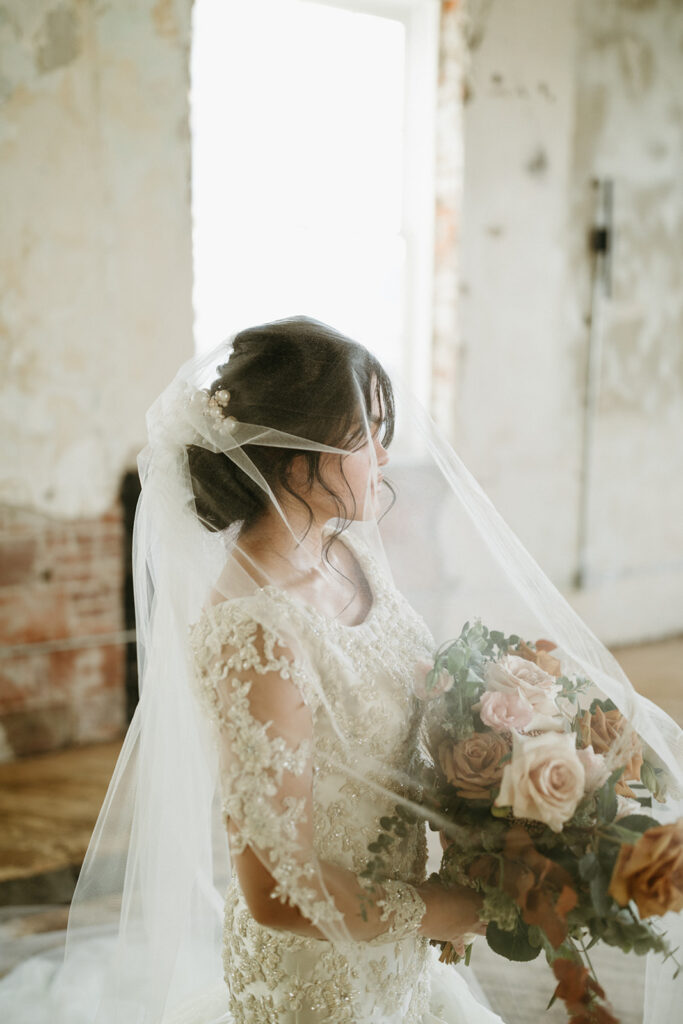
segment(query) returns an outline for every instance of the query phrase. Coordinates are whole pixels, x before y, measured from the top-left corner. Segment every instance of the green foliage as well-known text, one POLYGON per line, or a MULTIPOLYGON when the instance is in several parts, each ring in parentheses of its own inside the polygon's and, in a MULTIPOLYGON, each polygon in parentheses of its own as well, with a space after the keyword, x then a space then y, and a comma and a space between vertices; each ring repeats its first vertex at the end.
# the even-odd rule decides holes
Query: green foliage
POLYGON ((644 785, 657 800, 661 801, 665 799, 667 787, 665 773, 657 768, 646 759, 643 763, 640 774, 641 780, 644 785))
POLYGON ((623 773, 623 767, 619 767, 612 772, 607 780, 604 784, 597 792, 595 796, 597 813, 601 821, 607 823, 612 822, 616 816, 618 807, 615 785, 621 777, 623 773))
POLYGON ((600 865, 596 854, 592 851, 588 851, 585 855, 579 859, 578 866, 579 874, 582 879, 589 882, 596 877, 600 870, 600 865))
POLYGON ((656 819, 644 814, 630 814, 621 818, 611 826, 611 830, 617 834, 623 842, 635 843, 642 835, 645 832, 652 828, 656 827, 659 823, 656 819))
POLYGON ((400 850, 405 850, 405 845, 410 835, 409 825, 414 825, 418 820, 418 816, 402 804, 397 804, 394 809, 396 813, 392 816, 382 816, 379 821, 381 831, 375 840, 369 843, 367 849, 375 855, 368 862, 365 868, 359 873, 360 877, 373 882, 378 882, 390 876, 384 856, 397 843, 400 850))
POLYGON ((501 929, 507 932, 514 931, 520 915, 519 910, 512 897, 500 890, 493 889, 485 895, 481 914, 483 919, 494 922, 501 929))
POLYGON ((602 917, 595 917, 590 923, 590 931, 594 938, 603 941, 608 945, 620 948, 624 952, 634 952, 638 955, 642 955, 650 951, 657 952, 668 952, 665 937, 657 932, 647 921, 640 921, 636 915, 628 908, 620 908, 602 917))
MULTIPOLYGON (((572 678, 562 675, 557 678, 556 683, 560 684, 561 689, 557 697, 561 697, 576 705, 578 701, 579 694, 583 693, 591 685, 591 681, 587 678, 581 677, 572 678)), ((577 714, 577 723, 580 716, 580 710, 577 714)))
POLYGON ((527 962, 537 958, 541 948, 530 943, 528 927, 518 916, 516 928, 512 931, 503 930, 491 920, 487 925, 486 934, 487 943, 492 950, 507 959, 516 962, 527 962))
POLYGON ((602 699, 595 698, 591 703, 590 708, 590 713, 592 716, 599 707, 604 712, 618 710, 616 705, 610 698, 602 699))
POLYGON ((605 875, 605 873, 598 868, 590 880, 589 885, 590 894, 593 907, 602 918, 606 917, 608 913, 609 905, 611 898, 608 893, 608 889, 610 878, 605 875))

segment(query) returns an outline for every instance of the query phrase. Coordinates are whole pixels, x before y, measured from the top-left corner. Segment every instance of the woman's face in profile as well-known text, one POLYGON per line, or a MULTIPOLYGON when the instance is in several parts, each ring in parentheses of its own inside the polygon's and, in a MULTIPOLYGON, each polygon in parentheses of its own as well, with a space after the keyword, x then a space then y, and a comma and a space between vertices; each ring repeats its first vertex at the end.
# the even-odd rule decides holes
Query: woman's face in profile
MULTIPOLYGON (((349 516, 357 520, 365 520, 376 518, 380 510, 379 496, 383 467, 389 462, 389 456, 380 439, 383 419, 381 406, 373 390, 373 402, 366 430, 366 436, 358 447, 344 456, 325 455, 321 460, 321 474, 327 485, 343 501, 349 516)), ((337 516, 337 511, 335 507, 330 513, 330 517, 337 516)))
POLYGON ((348 518, 356 520, 369 520, 377 517, 380 511, 379 495, 383 468, 389 461, 389 456, 380 439, 383 419, 379 402, 375 396, 365 430, 365 437, 344 455, 324 453, 320 455, 319 470, 324 486, 316 479, 309 485, 306 478, 306 469, 304 460, 295 459, 290 474, 290 482, 297 492, 311 506, 318 522, 325 522, 340 515, 335 496, 342 501, 348 518))

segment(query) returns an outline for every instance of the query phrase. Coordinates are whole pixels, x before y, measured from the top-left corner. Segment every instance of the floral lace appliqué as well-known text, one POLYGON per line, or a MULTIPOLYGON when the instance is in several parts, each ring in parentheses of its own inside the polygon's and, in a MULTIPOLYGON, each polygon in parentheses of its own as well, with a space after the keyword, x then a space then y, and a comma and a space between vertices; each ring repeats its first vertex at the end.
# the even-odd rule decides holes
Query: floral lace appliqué
MULTIPOLYGON (((298 664, 285 655, 276 635, 256 623, 259 600, 267 603, 270 614, 280 609, 289 627, 305 637, 327 700, 364 748, 394 769, 410 771, 417 733, 416 705, 411 686, 411 667, 432 650, 432 639, 422 621, 366 558, 363 563, 377 604, 366 626, 346 628, 325 620, 273 589, 207 609, 190 631, 197 694, 231 756, 222 770, 223 812, 239 825, 240 840, 230 842, 236 853, 250 843, 267 852, 277 898, 294 903, 313 923, 333 925, 342 917, 331 900, 322 898, 316 883, 315 857, 342 866, 359 875, 368 862, 367 843, 376 838, 380 816, 393 813, 391 801, 362 779, 339 773, 344 752, 332 730, 325 727, 319 691, 298 664), (313 737, 292 747, 250 714, 250 683, 238 678, 244 668, 294 681, 313 717, 313 737), (297 833, 306 822, 305 800, 286 795, 285 777, 300 777, 309 770, 313 781, 312 829, 314 857, 306 857, 297 833), (351 700, 342 690, 344 661, 350 656, 363 687, 351 700)), ((354 953, 346 958, 329 942, 261 925, 252 917, 234 875, 225 897, 224 966, 234 1024, 272 1024, 293 1019, 294 1010, 307 1021, 360 1024, 375 1018, 391 1024, 419 1024, 429 1007, 428 939, 417 932, 426 908, 415 886, 425 879, 426 827, 420 822, 390 868, 393 879, 382 883, 385 897, 378 903, 387 930, 370 941, 354 943, 354 953), (359 1016, 359 992, 363 1009, 359 1016)))

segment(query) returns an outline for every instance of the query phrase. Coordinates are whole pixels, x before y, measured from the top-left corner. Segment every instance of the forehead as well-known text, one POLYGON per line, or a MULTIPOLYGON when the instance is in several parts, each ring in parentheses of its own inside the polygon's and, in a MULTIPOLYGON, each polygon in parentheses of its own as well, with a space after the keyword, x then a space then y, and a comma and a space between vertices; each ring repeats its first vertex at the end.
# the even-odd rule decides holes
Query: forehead
POLYGON ((377 380, 374 376, 371 383, 371 412, 370 417, 373 422, 381 422, 383 418, 384 412, 381 401, 381 396, 378 395, 377 380))

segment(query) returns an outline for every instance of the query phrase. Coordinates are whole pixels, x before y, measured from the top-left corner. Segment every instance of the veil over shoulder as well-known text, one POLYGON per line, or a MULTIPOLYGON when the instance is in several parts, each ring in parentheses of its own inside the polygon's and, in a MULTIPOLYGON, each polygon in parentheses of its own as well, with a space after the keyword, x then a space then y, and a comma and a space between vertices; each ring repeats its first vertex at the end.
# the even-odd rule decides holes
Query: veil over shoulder
MULTIPOLYGON (((505 1005, 490 1012, 417 929, 425 909, 417 888, 439 864, 437 831, 448 822, 425 797, 424 666, 470 622, 530 644, 547 637, 563 671, 586 679, 585 701, 611 701, 626 721, 622 745, 613 749, 617 765, 632 731, 641 738, 654 774, 668 783, 649 812, 664 823, 683 818, 683 736, 665 712, 637 694, 621 667, 532 558, 406 385, 392 381, 364 347, 311 317, 293 317, 239 331, 209 354, 189 359, 150 408, 147 418, 149 441, 137 460, 143 489, 136 514, 133 552, 140 694, 77 884, 64 943, 53 956, 37 956, 0 981, 2 1020, 79 1024, 223 1024, 271 1020, 433 1024, 505 1020, 505 1005), (323 479, 329 492, 329 516, 321 532, 312 523, 304 496, 323 479), (236 884, 245 857, 256 857, 272 882, 262 894, 236 884), (250 543, 251 526, 268 518, 272 547, 250 543), (386 872, 380 883, 367 868, 379 848, 386 872), (390 820, 398 821, 393 844, 380 838, 390 820), (275 901, 281 907, 277 926, 268 908, 275 901)), ((649 953, 643 1022, 661 1024, 683 999, 672 965, 649 953)), ((680 913, 665 920, 674 947, 683 935, 680 913)))

